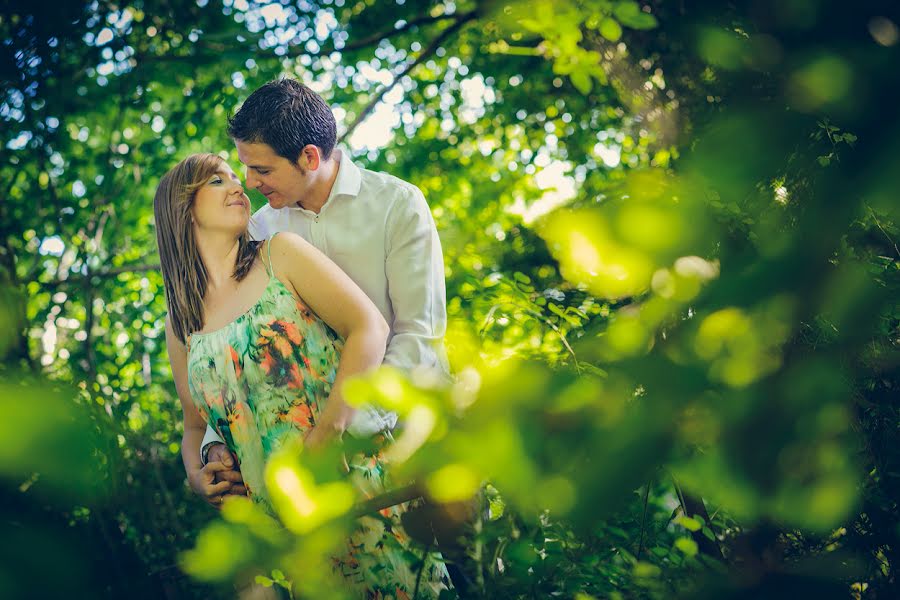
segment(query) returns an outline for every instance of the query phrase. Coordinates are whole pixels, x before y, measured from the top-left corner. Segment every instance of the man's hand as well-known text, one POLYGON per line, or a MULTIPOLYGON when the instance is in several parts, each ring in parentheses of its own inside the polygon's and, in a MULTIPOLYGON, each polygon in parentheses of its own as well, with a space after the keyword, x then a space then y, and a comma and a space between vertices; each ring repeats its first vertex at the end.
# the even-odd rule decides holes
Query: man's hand
POLYGON ((216 508, 220 507, 225 497, 235 495, 246 495, 246 491, 241 474, 235 467, 235 460, 231 453, 224 444, 216 444, 209 449, 207 465, 199 470, 189 474, 189 482, 192 490, 200 496, 208 503, 216 508))
POLYGON ((217 443, 212 445, 209 450, 207 456, 209 462, 221 462, 226 468, 215 473, 215 482, 218 483, 226 481, 232 484, 226 495, 238 495, 245 496, 247 492, 243 481, 242 474, 236 466, 237 462, 235 457, 228 449, 226 445, 217 443))
POLYGON ((225 494, 231 489, 232 485, 230 481, 224 480, 216 483, 216 474, 229 469, 221 462, 215 462, 208 462, 207 465, 196 471, 189 472, 188 479, 191 489, 208 503, 212 506, 218 508, 224 499, 225 494))

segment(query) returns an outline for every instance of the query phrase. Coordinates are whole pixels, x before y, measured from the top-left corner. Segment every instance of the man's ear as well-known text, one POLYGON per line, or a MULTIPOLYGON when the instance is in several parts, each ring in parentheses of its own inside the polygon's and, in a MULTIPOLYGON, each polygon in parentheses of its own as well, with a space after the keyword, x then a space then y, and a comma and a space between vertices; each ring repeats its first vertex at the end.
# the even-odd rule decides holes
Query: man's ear
POLYGON ((308 144, 302 149, 297 161, 297 165, 303 170, 317 170, 321 163, 321 151, 316 145, 308 144))

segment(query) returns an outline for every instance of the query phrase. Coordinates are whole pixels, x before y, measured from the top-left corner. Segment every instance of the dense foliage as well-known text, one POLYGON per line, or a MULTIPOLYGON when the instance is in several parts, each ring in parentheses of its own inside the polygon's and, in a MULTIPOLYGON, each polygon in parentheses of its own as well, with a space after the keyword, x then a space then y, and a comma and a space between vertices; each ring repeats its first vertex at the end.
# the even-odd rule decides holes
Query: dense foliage
POLYGON ((188 490, 179 454, 181 418, 163 342, 164 303, 150 202, 159 175, 193 151, 222 151, 239 166, 224 123, 245 96, 264 82, 286 73, 310 84, 330 102, 354 159, 417 184, 428 198, 444 244, 450 324, 447 341, 458 382, 447 390, 384 371, 354 385, 356 398, 377 396, 404 415, 407 426, 395 451, 397 481, 418 479, 438 500, 459 500, 478 493, 485 507, 468 546, 480 593, 488 598, 589 597, 895 597, 900 559, 898 393, 900 121, 894 104, 900 95, 898 24, 890 2, 760 1, 750 3, 583 0, 311 0, 260 3, 243 0, 106 0, 48 3, 13 0, 0 12, 0 326, 0 498, 0 596, 225 597, 258 574, 325 598, 323 552, 347 525, 340 481, 329 481, 328 457, 282 456, 273 467, 303 483, 316 509, 302 520, 288 498, 279 507, 286 530, 237 501, 218 516, 188 490))

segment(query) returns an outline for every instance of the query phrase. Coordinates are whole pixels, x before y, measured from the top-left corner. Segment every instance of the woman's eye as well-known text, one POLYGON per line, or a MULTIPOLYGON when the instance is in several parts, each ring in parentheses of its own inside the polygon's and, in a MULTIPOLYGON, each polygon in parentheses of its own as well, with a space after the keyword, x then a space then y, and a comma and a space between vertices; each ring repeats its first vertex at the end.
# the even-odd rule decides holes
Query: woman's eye
POLYGON ((209 182, 212 184, 218 184, 222 183, 222 181, 219 177, 213 179, 209 182))

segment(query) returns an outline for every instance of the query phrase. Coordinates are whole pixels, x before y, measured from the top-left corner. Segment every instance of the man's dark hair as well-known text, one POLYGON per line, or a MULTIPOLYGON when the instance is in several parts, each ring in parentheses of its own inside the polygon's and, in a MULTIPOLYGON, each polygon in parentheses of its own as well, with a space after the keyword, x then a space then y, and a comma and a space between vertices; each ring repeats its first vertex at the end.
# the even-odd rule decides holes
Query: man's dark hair
POLYGON ((279 155, 295 163, 306 145, 313 144, 320 148, 324 160, 330 157, 336 143, 336 122, 328 105, 308 87, 294 79, 282 78, 267 83, 252 93, 233 117, 229 119, 228 134, 235 140, 251 143, 266 143, 279 155))

